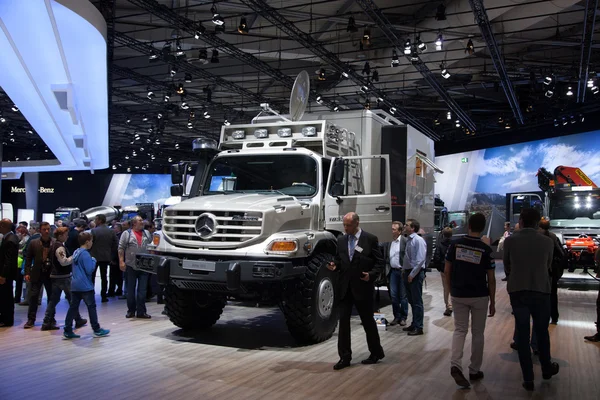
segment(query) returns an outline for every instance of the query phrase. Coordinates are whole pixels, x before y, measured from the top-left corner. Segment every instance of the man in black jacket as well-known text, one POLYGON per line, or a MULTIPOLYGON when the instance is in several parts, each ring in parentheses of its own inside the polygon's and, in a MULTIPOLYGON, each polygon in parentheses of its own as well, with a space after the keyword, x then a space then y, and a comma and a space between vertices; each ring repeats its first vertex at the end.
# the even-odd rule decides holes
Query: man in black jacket
POLYGON ((41 222, 40 227, 41 237, 32 241, 28 246, 25 269, 25 278, 26 282, 30 283, 30 294, 28 314, 28 320, 24 326, 26 330, 34 327, 38 306, 38 301, 41 294, 42 287, 45 287, 47 294, 52 294, 52 289, 50 275, 52 266, 51 261, 51 251, 55 241, 51 237, 50 232, 51 228, 49 222, 41 222))
MULTIPOLYGON (((91 250, 91 255, 97 260, 96 271, 100 268, 101 278, 101 294, 102 302, 107 302, 108 281, 107 276, 108 271, 112 258, 113 251, 118 247, 116 234, 113 230, 106 226, 106 216, 100 213, 95 219, 96 227, 92 229, 93 242, 93 246, 91 250)), ((111 274, 111 286, 113 279, 117 278, 111 274)), ((93 274, 93 281, 95 282, 96 273, 93 274)))
POLYGON ((19 241, 15 234, 11 231, 12 225, 12 221, 8 219, 2 219, 0 222, 0 232, 3 236, 2 244, 0 246, 0 327, 4 327, 13 326, 14 322, 14 310, 13 281, 15 276, 18 272, 18 261, 17 263, 18 253, 19 241))
POLYGON ((334 261, 327 265, 330 270, 339 272, 339 277, 336 298, 339 299, 340 313, 338 344, 339 362, 333 366, 336 371, 349 366, 352 354, 351 345, 350 319, 353 305, 357 308, 366 335, 370 356, 361 363, 366 364, 374 364, 385 357, 373 315, 373 300, 374 282, 383 271, 383 260, 379 246, 377 237, 364 231, 359 228, 359 216, 352 212, 344 216, 343 223, 346 234, 338 238, 337 253, 334 261))

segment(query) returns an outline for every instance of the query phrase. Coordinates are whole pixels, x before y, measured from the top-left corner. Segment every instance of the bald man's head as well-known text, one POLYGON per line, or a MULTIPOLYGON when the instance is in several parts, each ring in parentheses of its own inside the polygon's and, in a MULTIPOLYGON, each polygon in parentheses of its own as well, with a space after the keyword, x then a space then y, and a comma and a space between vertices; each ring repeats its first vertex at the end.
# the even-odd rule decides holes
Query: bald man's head
POLYGON ((5 219, 0 220, 0 233, 5 234, 11 231, 12 229, 12 221, 9 219, 5 218, 5 219))
POLYGON ((345 233, 353 235, 358 231, 359 223, 359 216, 354 212, 348 212, 343 218, 343 225, 345 233))

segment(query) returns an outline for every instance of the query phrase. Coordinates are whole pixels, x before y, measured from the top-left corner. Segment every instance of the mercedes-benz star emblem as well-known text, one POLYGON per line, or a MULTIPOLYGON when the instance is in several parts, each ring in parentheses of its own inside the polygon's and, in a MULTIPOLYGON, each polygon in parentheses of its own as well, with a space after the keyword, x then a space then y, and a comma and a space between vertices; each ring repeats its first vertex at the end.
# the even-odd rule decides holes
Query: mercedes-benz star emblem
POLYGON ((217 224, 216 219, 214 215, 209 213, 202 213, 197 219, 195 225, 195 229, 202 239, 211 237, 215 233, 217 224))

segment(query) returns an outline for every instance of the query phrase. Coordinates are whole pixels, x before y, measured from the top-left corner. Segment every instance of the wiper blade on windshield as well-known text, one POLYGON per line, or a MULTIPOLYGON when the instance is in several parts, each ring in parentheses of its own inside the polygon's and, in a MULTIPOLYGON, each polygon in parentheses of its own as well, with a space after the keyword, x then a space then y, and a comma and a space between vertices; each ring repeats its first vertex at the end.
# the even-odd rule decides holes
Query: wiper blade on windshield
POLYGON ((258 193, 265 193, 274 194, 278 194, 286 196, 288 195, 278 190, 259 190, 255 192, 258 193))

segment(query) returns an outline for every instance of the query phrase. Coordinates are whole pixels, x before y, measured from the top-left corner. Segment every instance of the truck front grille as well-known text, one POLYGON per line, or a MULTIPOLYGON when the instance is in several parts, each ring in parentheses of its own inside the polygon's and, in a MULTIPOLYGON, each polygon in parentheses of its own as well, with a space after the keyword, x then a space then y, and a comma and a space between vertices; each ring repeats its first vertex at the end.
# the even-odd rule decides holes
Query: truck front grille
POLYGON ((173 244, 188 247, 210 247, 217 248, 234 247, 242 243, 247 244, 261 235, 263 218, 262 213, 258 212, 228 211, 194 211, 166 209, 163 221, 163 233, 173 244))

